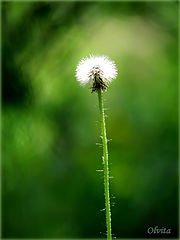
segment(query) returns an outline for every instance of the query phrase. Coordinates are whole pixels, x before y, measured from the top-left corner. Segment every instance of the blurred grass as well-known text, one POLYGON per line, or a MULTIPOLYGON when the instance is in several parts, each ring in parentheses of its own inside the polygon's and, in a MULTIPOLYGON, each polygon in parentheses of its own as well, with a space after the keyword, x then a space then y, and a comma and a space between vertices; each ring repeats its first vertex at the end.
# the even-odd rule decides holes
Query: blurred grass
POLYGON ((113 139, 109 143, 110 170, 113 177, 111 182, 112 206, 112 224, 114 235, 118 238, 148 238, 147 228, 153 226, 172 228, 172 233, 166 237, 176 237, 178 225, 178 50, 178 4, 169 2, 68 2, 3 2, 2 7, 2 55, 3 63, 2 87, 3 159, 2 163, 3 197, 3 238, 90 238, 105 237, 105 212, 100 210, 104 209, 103 176, 95 171, 102 168, 101 157, 103 149, 96 147, 95 143, 100 141, 99 118, 96 94, 91 94, 89 89, 79 86, 75 78, 75 69, 80 59, 91 53, 105 54, 116 61, 119 72, 118 79, 114 81, 105 95, 107 111, 107 125, 108 137, 113 139))

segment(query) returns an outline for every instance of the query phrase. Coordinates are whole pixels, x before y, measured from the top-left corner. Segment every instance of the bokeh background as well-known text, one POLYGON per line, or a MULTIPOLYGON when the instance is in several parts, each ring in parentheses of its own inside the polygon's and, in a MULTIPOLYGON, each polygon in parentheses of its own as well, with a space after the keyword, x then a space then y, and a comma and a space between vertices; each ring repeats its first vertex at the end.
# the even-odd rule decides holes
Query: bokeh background
POLYGON ((178 4, 174 2, 11 2, 3 2, 2 7, 2 129, 2 205, 3 238, 106 238, 103 184, 103 174, 95 170, 102 169, 102 149, 95 144, 100 142, 99 115, 96 94, 91 94, 88 88, 80 86, 75 77, 75 69, 80 59, 92 53, 106 54, 116 62, 119 75, 104 95, 105 101, 108 138, 113 140, 109 142, 110 175, 114 177, 110 181, 112 213, 112 227, 114 236, 120 238, 177 237, 178 219, 178 50, 178 4), (147 229, 155 226, 171 229, 171 234, 149 235, 147 229))

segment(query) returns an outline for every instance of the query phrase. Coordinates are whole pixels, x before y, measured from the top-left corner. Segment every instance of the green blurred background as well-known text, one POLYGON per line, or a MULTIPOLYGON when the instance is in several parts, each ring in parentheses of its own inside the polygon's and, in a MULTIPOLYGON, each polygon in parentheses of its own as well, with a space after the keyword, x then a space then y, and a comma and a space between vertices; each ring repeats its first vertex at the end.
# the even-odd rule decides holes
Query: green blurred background
POLYGON ((80 86, 75 77, 75 69, 80 59, 92 53, 104 54, 115 60, 118 68, 118 77, 111 85, 108 92, 104 94, 107 119, 107 137, 113 140, 109 142, 110 173, 113 177, 110 182, 112 213, 112 227, 114 236, 118 238, 176 237, 178 225, 178 50, 178 4, 170 2, 34 2, 3 2, 2 7, 2 58, 3 62, 2 107, 2 128, 3 152, 2 170, 3 238, 106 238, 103 184, 103 174, 95 171, 102 168, 102 149, 95 145, 100 142, 99 115, 96 94, 91 94, 88 88, 80 86), (148 235, 147 229, 154 226, 171 228, 171 235, 148 235))

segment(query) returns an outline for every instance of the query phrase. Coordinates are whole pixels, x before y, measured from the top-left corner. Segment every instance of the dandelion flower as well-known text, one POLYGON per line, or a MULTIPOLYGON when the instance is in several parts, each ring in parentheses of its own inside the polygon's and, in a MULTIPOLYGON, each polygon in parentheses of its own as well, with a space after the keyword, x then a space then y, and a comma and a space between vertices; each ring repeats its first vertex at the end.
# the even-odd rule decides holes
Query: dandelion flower
POLYGON ((112 80, 116 78, 117 74, 117 69, 115 64, 109 57, 105 56, 90 55, 90 57, 86 57, 82 59, 81 60, 78 65, 76 71, 76 77, 79 82, 83 85, 90 83, 92 87, 92 92, 95 92, 99 90, 97 89, 101 89, 105 92, 109 84, 112 80))
POLYGON ((97 92, 98 96, 100 114, 101 130, 101 135, 103 150, 103 164, 104 170, 103 168, 104 174, 104 188, 105 202, 106 218, 107 240, 112 240, 111 225, 111 208, 110 203, 109 180, 109 173, 108 146, 108 142, 106 134, 106 130, 105 117, 103 99, 103 92, 106 91, 109 84, 112 80, 116 78, 117 74, 117 69, 115 64, 112 60, 105 56, 90 55, 90 57, 83 58, 79 63, 76 70, 76 76, 77 80, 83 85, 90 83, 91 84, 92 92, 97 92))

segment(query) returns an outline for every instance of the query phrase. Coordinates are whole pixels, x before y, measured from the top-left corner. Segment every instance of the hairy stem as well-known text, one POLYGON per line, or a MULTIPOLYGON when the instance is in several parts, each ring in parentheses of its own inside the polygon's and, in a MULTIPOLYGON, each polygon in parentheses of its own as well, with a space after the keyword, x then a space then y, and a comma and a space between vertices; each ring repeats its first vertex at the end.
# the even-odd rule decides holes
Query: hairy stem
POLYGON ((104 172, 104 184, 105 198, 106 216, 107 237, 108 240, 110 240, 112 239, 111 234, 111 216, 110 203, 109 184, 109 173, 108 158, 108 154, 107 139, 106 134, 105 117, 103 103, 102 90, 100 89, 102 88, 98 89, 98 96, 100 113, 101 121, 102 140, 103 146, 103 154, 104 172))

